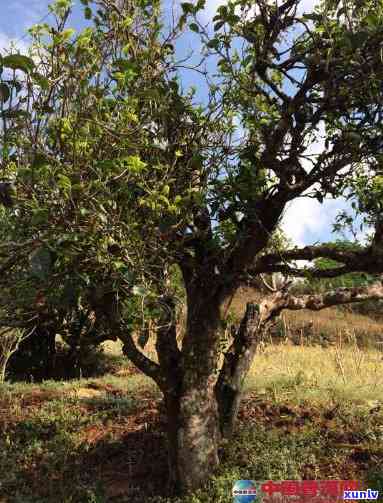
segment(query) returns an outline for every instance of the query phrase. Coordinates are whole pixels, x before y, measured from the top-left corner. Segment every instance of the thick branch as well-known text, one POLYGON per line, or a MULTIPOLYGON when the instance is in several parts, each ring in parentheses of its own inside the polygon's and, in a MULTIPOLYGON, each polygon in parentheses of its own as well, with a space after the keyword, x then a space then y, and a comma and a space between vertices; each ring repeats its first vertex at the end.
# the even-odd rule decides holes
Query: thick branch
POLYGON ((279 314, 283 309, 296 310, 304 309, 319 310, 332 306, 370 300, 376 300, 383 299, 383 288, 382 279, 378 282, 369 286, 346 288, 341 288, 321 294, 296 296, 292 295, 286 292, 279 292, 264 300, 260 305, 260 313, 261 321, 265 322, 279 314))
POLYGON ((160 321, 161 326, 157 328, 156 350, 163 377, 167 383, 168 391, 175 392, 178 388, 181 382, 180 361, 181 353, 177 344, 177 330, 175 312, 176 311, 174 299, 169 297, 163 299, 163 312, 160 321))
POLYGON ((125 356, 131 360, 134 365, 146 375, 154 380, 159 387, 163 389, 165 384, 164 380, 162 376, 160 366, 144 355, 137 347, 129 330, 124 331, 120 329, 118 336, 123 343, 123 352, 125 356))
POLYGON ((336 277, 346 273, 363 271, 369 273, 379 273, 383 272, 383 254, 377 255, 372 247, 367 247, 356 250, 343 250, 328 246, 321 245, 319 246, 307 246, 300 249, 282 250, 278 253, 272 253, 266 254, 260 257, 252 268, 248 270, 249 277, 262 273, 280 272, 288 275, 302 277, 309 275, 314 278, 325 278, 336 277), (312 268, 308 269, 300 269, 289 265, 288 262, 293 260, 307 260, 312 261, 318 258, 327 258, 339 262, 339 266, 327 269, 312 268))
POLYGON ((222 275, 225 280, 226 289, 225 293, 230 293, 239 279, 239 277, 253 262, 254 258, 268 243, 271 235, 276 226, 284 208, 285 201, 277 195, 269 200, 265 199, 261 201, 253 208, 249 209, 248 215, 241 221, 242 227, 238 234, 238 238, 234 247, 225 264, 222 275), (228 278, 234 279, 228 282, 228 278))
POLYGON ((252 284, 257 285, 257 278, 260 273, 279 273, 289 277, 297 277, 315 279, 321 279, 336 278, 342 275, 352 272, 366 272, 363 267, 355 267, 343 266, 326 269, 312 268, 301 268, 291 267, 286 264, 274 264, 276 265, 264 266, 261 270, 255 269, 250 270, 240 278, 240 283, 251 286, 252 284))
POLYGON ((342 263, 350 263, 357 259, 361 259, 365 254, 369 252, 369 249, 355 250, 340 250, 340 249, 323 245, 318 246, 309 246, 299 249, 282 250, 280 253, 274 253, 265 255, 260 258, 260 261, 267 263, 281 262, 281 256, 286 260, 313 260, 317 258, 329 258, 342 263))

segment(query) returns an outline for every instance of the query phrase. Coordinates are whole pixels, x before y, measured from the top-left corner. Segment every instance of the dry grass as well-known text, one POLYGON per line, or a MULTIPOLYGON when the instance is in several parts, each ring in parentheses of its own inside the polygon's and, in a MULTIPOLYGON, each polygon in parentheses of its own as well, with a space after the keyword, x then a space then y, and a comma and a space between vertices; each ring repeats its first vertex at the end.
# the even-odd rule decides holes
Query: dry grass
MULTIPOLYGON (((284 400, 289 398, 314 401, 349 400, 360 402, 383 400, 383 369, 382 346, 378 343, 383 340, 382 324, 364 315, 329 308, 318 312, 306 311, 285 311, 281 318, 278 337, 266 340, 263 348, 256 357, 246 384, 248 390, 252 389, 259 393, 273 394, 274 398, 284 400)), ((231 307, 232 316, 238 321, 243 314, 247 302, 259 302, 263 295, 247 288, 241 288, 234 298, 231 307)))
POLYGON ((299 311, 294 311, 286 312, 283 316, 286 322, 287 330, 297 334, 300 332, 306 332, 309 327, 312 337, 315 339, 325 336, 330 340, 340 342, 353 342, 355 338, 360 345, 374 347, 383 339, 382 330, 382 324, 374 320, 367 316, 350 312, 343 312, 333 308, 329 308, 319 312, 299 311))
POLYGON ((383 364, 381 353, 375 350, 360 350, 357 345, 327 347, 315 346, 294 346, 290 344, 268 345, 256 357, 246 384, 247 389, 253 389, 261 393, 273 393, 275 398, 284 399, 290 397, 298 400, 323 401, 343 399, 361 402, 383 400, 383 377, 382 370, 383 364))

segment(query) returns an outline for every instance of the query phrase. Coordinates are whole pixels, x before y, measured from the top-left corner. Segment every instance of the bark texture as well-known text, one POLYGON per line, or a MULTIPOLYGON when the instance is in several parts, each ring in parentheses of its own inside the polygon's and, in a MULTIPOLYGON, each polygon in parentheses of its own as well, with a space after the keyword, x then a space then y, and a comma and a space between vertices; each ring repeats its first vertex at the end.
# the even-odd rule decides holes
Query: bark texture
POLYGON ((316 310, 320 310, 331 306, 357 302, 361 302, 372 299, 376 300, 383 299, 383 288, 382 279, 376 283, 360 287, 340 288, 322 294, 294 296, 286 291, 281 291, 274 294, 264 300, 260 305, 260 321, 264 323, 270 320, 277 315, 284 309, 295 310, 305 309, 316 310))
POLYGON ((201 387, 187 390, 181 397, 180 404, 180 426, 178 434, 178 454, 180 481, 180 486, 183 491, 193 491, 201 487, 218 465, 219 461, 218 456, 219 434, 218 409, 213 386, 211 385, 206 387, 201 385, 201 387))
POLYGON ((224 437, 231 437, 234 431, 242 394, 243 384, 253 361, 261 336, 261 328, 259 325, 259 317, 257 308, 254 304, 248 303, 246 309, 244 316, 238 329, 233 333, 234 339, 229 349, 225 354, 223 364, 216 387, 216 394, 219 406, 220 429, 221 433, 224 437))
POLYGON ((201 487, 218 464, 219 427, 218 406, 215 393, 215 387, 218 376, 217 371, 221 326, 219 301, 213 297, 209 298, 208 290, 203 291, 190 289, 188 293, 188 311, 186 329, 182 347, 182 366, 183 370, 180 403, 180 426, 178 436, 180 480, 181 487, 185 491, 191 491, 201 487))

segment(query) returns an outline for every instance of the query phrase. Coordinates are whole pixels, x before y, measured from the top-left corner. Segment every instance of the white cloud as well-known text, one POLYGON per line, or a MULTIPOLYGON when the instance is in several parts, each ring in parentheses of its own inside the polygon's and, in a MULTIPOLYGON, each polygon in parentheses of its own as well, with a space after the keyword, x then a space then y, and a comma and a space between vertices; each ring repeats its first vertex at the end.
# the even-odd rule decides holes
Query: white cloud
POLYGON ((326 199, 321 205, 317 200, 309 198, 302 197, 291 202, 288 206, 283 217, 282 223, 282 227, 288 238, 292 239, 294 245, 303 246, 326 239, 331 231, 331 226, 334 222, 337 214, 348 207, 347 203, 343 200, 326 199))
POLYGON ((306 13, 313 11, 314 7, 320 2, 317 0, 302 0, 299 5, 298 10, 299 13, 307 12, 306 13))

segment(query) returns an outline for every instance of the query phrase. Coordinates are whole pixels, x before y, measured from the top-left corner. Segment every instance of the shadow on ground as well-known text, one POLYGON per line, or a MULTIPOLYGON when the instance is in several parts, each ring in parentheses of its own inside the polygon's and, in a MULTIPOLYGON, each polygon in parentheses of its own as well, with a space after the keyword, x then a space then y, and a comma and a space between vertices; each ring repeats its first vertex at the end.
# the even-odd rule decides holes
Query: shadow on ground
MULTIPOLYGON (((77 391, 77 395, 62 397, 56 392, 25 393, 19 397, 18 406, 0 402, 0 494, 4 503, 100 503, 156 501, 160 496, 167 497, 167 453, 165 431, 165 418, 158 399, 149 391, 141 391, 137 397, 132 397, 109 385, 96 389, 90 385, 77 391)), ((240 415, 240 426, 236 438, 221 451, 223 463, 218 476, 225 474, 225 487, 231 484, 230 474, 237 470, 258 480, 272 478, 276 480, 294 478, 294 469, 302 479, 322 479, 329 478, 346 479, 363 478, 366 473, 374 473, 375 486, 383 483, 379 475, 383 449, 382 441, 378 437, 381 430, 382 417, 378 408, 370 410, 362 425, 360 419, 340 410, 338 405, 324 409, 310 406, 274 403, 253 394, 244 401, 240 415), (283 460, 285 472, 279 471, 283 460)), ((227 493, 230 502, 230 490, 228 486, 227 493)), ((214 488, 210 494, 214 498, 214 488)))

